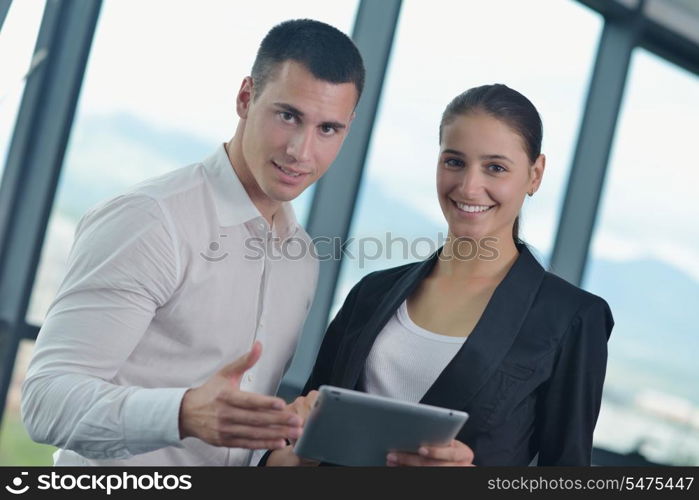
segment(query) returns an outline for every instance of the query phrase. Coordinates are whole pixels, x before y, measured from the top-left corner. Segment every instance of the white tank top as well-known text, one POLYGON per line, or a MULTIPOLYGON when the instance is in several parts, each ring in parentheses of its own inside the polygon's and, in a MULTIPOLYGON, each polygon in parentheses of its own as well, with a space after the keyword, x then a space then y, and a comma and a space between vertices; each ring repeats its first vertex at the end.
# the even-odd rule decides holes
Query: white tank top
POLYGON ((466 337, 453 337, 428 331, 415 324, 409 317, 405 300, 377 337, 366 361, 362 376, 363 390, 370 393, 413 402, 419 402, 424 395, 465 342, 466 337))

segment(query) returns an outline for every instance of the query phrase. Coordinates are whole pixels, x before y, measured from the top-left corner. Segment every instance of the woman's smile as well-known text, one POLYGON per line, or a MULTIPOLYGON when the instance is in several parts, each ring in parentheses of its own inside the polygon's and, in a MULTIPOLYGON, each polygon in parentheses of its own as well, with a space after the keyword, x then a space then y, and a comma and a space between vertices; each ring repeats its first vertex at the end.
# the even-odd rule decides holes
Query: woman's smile
POLYGON ((475 217, 479 216, 484 215, 496 206, 494 205, 472 204, 462 203, 450 198, 453 206, 461 213, 465 216, 470 217, 475 217))

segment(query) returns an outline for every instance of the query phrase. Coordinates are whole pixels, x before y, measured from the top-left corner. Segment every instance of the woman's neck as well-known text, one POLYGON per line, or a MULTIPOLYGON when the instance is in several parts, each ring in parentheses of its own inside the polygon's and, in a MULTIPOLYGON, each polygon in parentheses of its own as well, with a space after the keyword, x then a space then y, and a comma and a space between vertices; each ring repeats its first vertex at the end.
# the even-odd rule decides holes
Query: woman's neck
POLYGON ((435 271, 435 276, 461 280, 495 280, 499 282, 507 273, 519 255, 518 250, 512 238, 500 239, 484 239, 478 240, 463 238, 456 239, 450 234, 440 256, 435 271))

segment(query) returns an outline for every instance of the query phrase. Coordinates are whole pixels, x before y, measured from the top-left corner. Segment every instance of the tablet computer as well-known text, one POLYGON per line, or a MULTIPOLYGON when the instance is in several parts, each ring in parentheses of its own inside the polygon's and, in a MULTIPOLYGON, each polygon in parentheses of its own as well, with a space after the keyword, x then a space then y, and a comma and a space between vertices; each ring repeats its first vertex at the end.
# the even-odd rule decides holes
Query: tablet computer
POLYGON ((446 444, 454 438, 468 418, 468 413, 416 403, 407 402, 351 390, 326 385, 319 387, 319 395, 305 425, 303 433, 295 445, 294 452, 301 457, 347 466, 386 466, 386 455, 392 450, 417 452, 420 446, 446 444))

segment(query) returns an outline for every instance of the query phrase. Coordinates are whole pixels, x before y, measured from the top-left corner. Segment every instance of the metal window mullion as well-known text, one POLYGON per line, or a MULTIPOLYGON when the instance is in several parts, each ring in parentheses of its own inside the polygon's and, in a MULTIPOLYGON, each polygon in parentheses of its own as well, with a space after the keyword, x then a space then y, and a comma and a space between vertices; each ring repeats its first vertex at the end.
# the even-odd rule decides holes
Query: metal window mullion
MULTIPOLYGON (((363 57, 366 69, 366 81, 363 94, 357 109, 351 131, 337 159, 316 187, 309 217, 308 231, 311 238, 324 237, 336 242, 346 242, 348 234, 383 85, 401 5, 401 0, 384 0, 380 1, 362 0, 358 8, 352 37, 363 57)), ((321 260, 317 291, 291 366, 282 383, 279 394, 287 398, 296 395, 302 388, 312 368, 324 334, 335 291, 341 263, 339 258, 321 260)))
POLYGON ((599 205, 619 111, 623 96, 631 54, 638 41, 642 26, 642 16, 638 13, 630 19, 607 19, 601 36, 582 121, 561 213, 550 265, 551 270, 571 283, 579 285, 582 280, 599 205))
POLYGON ((0 383, 0 416, 3 410, 20 338, 28 336, 25 321, 26 310, 28 305, 72 122, 102 0, 50 0, 46 4, 34 54, 34 60, 41 60, 27 80, 10 147, 0 189, 0 358, 3 362, 0 383))
POLYGON ((674 32, 659 24, 653 21, 648 20, 643 33, 643 37, 639 40, 638 46, 642 47, 652 53, 676 65, 699 76, 699 45, 683 36, 674 32))
MULTIPOLYGON (((648 17, 646 13, 643 13, 643 29, 639 37, 637 45, 695 74, 699 74, 699 43, 683 34, 648 17)), ((609 20, 622 20, 631 18, 643 12, 646 4, 645 0, 639 0, 639 4, 634 8, 628 7, 617 1, 603 0, 576 0, 581 4, 599 13, 609 20)))
POLYGON ((12 0, 0 0, 0 33, 1 33, 3 25, 12 2, 12 0))

